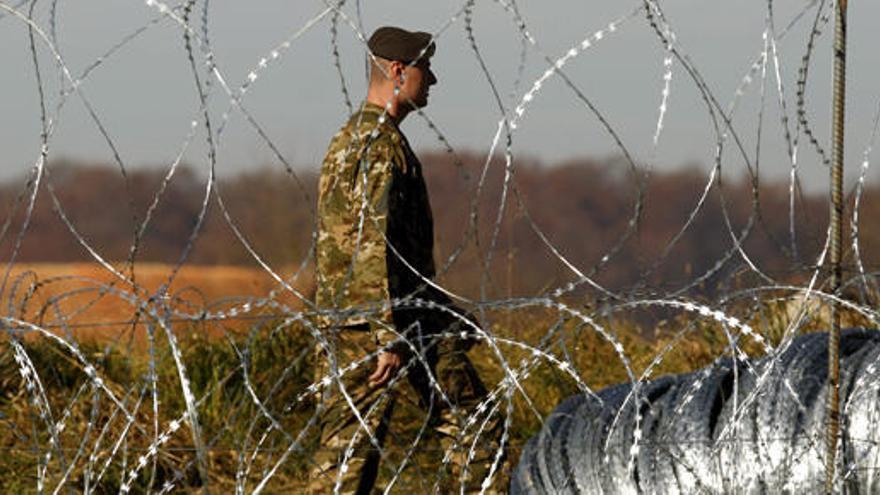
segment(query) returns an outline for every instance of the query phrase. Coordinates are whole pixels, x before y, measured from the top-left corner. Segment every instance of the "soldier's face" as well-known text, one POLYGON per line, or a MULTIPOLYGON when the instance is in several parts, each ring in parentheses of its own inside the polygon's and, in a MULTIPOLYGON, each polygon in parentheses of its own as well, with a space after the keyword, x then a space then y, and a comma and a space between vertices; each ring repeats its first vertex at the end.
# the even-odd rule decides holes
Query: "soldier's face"
POLYGON ((436 84, 437 80, 431 69, 429 60, 423 60, 412 66, 406 66, 403 73, 403 80, 400 89, 401 102, 411 104, 417 108, 421 108, 427 105, 430 86, 436 84))

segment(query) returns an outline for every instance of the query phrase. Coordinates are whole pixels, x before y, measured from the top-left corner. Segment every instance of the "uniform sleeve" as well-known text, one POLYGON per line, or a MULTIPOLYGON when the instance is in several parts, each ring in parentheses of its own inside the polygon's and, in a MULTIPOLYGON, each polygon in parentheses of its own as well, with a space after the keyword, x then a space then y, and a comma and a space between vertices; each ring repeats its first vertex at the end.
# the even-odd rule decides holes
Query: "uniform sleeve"
POLYGON ((386 257, 390 254, 386 244, 390 195, 395 174, 395 168, 403 167, 403 153, 399 145, 390 140, 386 139, 372 143, 359 162, 352 189, 351 204, 355 210, 355 247, 353 283, 360 285, 353 293, 370 294, 373 299, 372 303, 382 303, 384 307, 370 319, 370 327, 380 345, 385 345, 397 339, 397 335, 390 330, 394 328, 390 303, 389 276, 386 257))

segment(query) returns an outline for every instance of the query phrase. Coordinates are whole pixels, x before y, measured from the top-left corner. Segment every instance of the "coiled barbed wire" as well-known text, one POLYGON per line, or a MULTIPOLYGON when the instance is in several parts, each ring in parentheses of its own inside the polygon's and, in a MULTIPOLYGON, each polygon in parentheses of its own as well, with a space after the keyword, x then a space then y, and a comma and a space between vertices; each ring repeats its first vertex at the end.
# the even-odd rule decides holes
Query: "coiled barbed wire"
MULTIPOLYGON (((798 414, 808 414, 813 403, 798 396, 798 378, 778 374, 807 327, 821 322, 821 304, 833 301, 876 327, 876 274, 864 259, 859 224, 878 118, 865 148, 854 196, 850 235, 855 271, 841 286, 859 288, 859 302, 828 291, 820 275, 829 243, 816 254, 801 245, 796 220, 801 133, 821 162, 827 161, 821 141, 813 134, 806 88, 815 75, 810 64, 829 14, 824 1, 811 1, 781 25, 769 0, 760 50, 733 95, 720 95, 687 53, 687 44, 660 0, 641 0, 623 7, 621 15, 593 22, 559 54, 548 53, 526 15, 514 0, 495 0, 484 7, 514 28, 518 62, 512 82, 493 71, 482 47, 476 1, 456 1, 432 31, 434 41, 463 35, 492 104, 492 135, 469 193, 463 238, 454 240, 435 280, 419 279, 479 314, 481 325, 418 295, 346 310, 370 320, 387 309, 428 308, 455 318, 481 345, 487 367, 496 371, 487 396, 472 415, 460 418, 465 432, 475 432, 475 441, 459 447, 473 460, 492 417, 503 417, 503 436, 481 490, 502 484, 504 448, 517 453, 525 439, 516 437, 518 423, 533 421, 533 431, 570 427, 584 435, 582 445, 547 444, 548 452, 577 452, 613 467, 594 475, 624 481, 636 471, 659 484, 669 471, 645 472, 643 461, 651 455, 679 455, 694 479, 705 474, 682 439, 649 417, 630 412, 657 399, 657 379, 667 361, 708 326, 720 330, 725 370, 732 377, 733 404, 714 446, 701 446, 709 456, 736 456, 738 443, 774 444, 775 435, 742 436, 763 389, 770 386, 798 414), (561 82, 574 107, 598 124, 623 158, 632 194, 625 226, 594 260, 565 250, 536 215, 518 178, 520 161, 513 149, 523 125, 555 79, 561 82), (652 205, 647 194, 668 118, 676 111, 675 94, 688 85, 697 92, 712 134, 713 160, 702 187, 674 232, 640 268, 637 281, 617 287, 602 280, 603 272, 625 260, 625 247, 637 238, 652 205), (653 122, 648 157, 638 157, 613 114, 591 95, 590 84, 567 71, 576 59, 589 57, 596 46, 615 45, 619 32, 647 28, 661 45, 658 108, 644 112, 653 122), (568 277, 528 297, 493 298, 492 266, 498 262, 505 219, 516 214, 568 277), (790 168, 788 239, 776 239, 761 210, 762 149, 768 84, 773 84, 790 168), (652 282, 712 203, 720 207, 725 248, 705 270, 671 287, 652 282), (642 364, 613 318, 654 310, 684 315, 682 326, 642 364), (793 91, 786 85, 779 42, 815 10, 793 91), (543 372, 563 378, 576 398, 560 407, 575 422, 568 426, 550 413, 532 385, 543 372), (609 348, 621 387, 604 389, 589 376, 589 349, 576 349, 590 335, 609 348), (800 286, 772 272, 748 247, 758 231, 768 235, 798 273, 800 286), (734 218, 738 199, 721 179, 731 153, 743 165, 748 181, 748 218, 734 218), (464 253, 472 247, 478 253, 479 285, 474 292, 445 285, 442 277, 460 268, 464 253), (766 336, 759 319, 771 304, 793 305, 795 314, 775 337, 766 336), (504 332, 504 315, 550 314, 538 322, 534 341, 504 332), (592 404, 614 434, 602 439, 578 421, 591 420, 577 402, 592 404), (761 104, 756 114, 743 114, 738 103, 757 81, 761 104), (757 121, 754 150, 748 148, 741 122, 757 121), (710 280, 717 281, 718 293, 705 295, 695 289, 710 280), (526 57, 539 61, 538 75, 530 76, 526 57), (499 180, 498 197, 487 196, 492 180, 499 180), (743 287, 732 281, 747 274, 753 281, 743 287), (752 355, 765 355, 758 365, 749 360, 752 355), (797 115, 791 130, 789 108, 797 115)), ((0 2, 0 20, 25 25, 29 43, 17 48, 30 53, 39 105, 40 138, 33 165, 0 230, 0 242, 11 243, 0 291, 7 308, 0 321, 5 333, 4 349, 19 380, 8 404, 26 404, 27 414, 2 412, 0 420, 24 442, 10 451, 32 469, 36 491, 150 491, 162 494, 189 487, 257 494, 291 482, 284 470, 296 461, 308 465, 309 440, 323 411, 311 399, 321 386, 338 386, 362 428, 356 433, 384 451, 366 422, 378 406, 361 415, 346 394, 343 378, 373 362, 381 349, 343 366, 327 351, 328 375, 298 382, 316 347, 331 348, 315 321, 320 314, 303 282, 314 255, 315 236, 293 273, 285 276, 249 238, 216 175, 220 145, 231 118, 238 115, 253 130, 314 215, 313 191, 247 104, 247 98, 308 31, 328 29, 329 49, 347 114, 356 108, 340 49, 340 37, 347 29, 366 55, 365 6, 359 1, 323 0, 304 24, 264 51, 244 74, 228 74, 218 61, 209 0, 143 1, 152 16, 79 69, 69 66, 58 30, 64 11, 52 0, 42 20, 39 1, 0 2), (137 210, 125 155, 87 90, 97 70, 125 56, 124 47, 162 24, 177 29, 188 67, 197 101, 188 128, 141 216, 137 210), (132 240, 123 264, 113 262, 103 247, 88 238, 59 193, 50 159, 65 106, 72 98, 81 103, 112 156, 126 192, 132 240), (197 302, 176 285, 200 238, 211 208, 216 208, 238 246, 274 283, 268 293, 197 302), (205 174, 188 238, 156 289, 135 277, 146 239, 193 143, 202 138, 206 151, 200 162, 205 174), (42 278, 34 272, 17 273, 38 200, 46 195, 65 230, 107 278, 74 275, 42 278), (84 328, 144 330, 146 337, 146 365, 121 382, 101 363, 111 357, 113 345, 91 355, 78 332, 84 328), (203 390, 201 365, 181 337, 198 324, 221 330, 231 363, 203 390), (270 377, 260 376, 256 357, 287 333, 301 337, 301 348, 270 377), (33 343, 45 343, 77 381, 66 395, 33 343), (124 306, 131 318, 79 324, 107 299, 124 306), (232 392, 239 393, 218 431, 204 429, 211 407, 232 392), (51 95, 45 76, 54 68, 61 88, 51 95), (243 325, 247 339, 239 340, 224 325, 243 325), (222 452, 234 452, 230 467, 217 459, 222 452)), ((684 422, 723 374, 708 367, 676 385, 676 402, 663 405, 684 422)), ((863 426, 875 416, 870 394, 880 388, 876 362, 866 363, 844 410, 863 426)), ((385 493, 405 484, 418 468, 415 458, 428 448, 427 418, 422 418, 401 459, 390 467, 385 493)), ((469 173, 456 148, 426 108, 415 113, 462 173, 469 173)), ((456 408, 421 357, 399 370, 390 387, 404 382, 408 368, 424 367, 442 406, 456 408)), ((878 467, 861 464, 868 454, 847 460, 838 477, 846 481, 878 467)), ((536 467, 543 480, 580 469, 564 454, 559 464, 536 467)), ((784 452, 789 467, 815 448, 815 438, 801 435, 798 445, 784 452)), ((423 486, 435 488, 453 452, 439 454, 439 466, 419 474, 423 486)), ((371 220, 364 200, 358 230, 371 220)), ((703 480, 696 487, 711 491, 715 485, 703 480)), ((697 428, 700 418, 675 428, 697 428)), ((347 464, 352 455, 353 439, 343 456, 347 464)), ((853 441, 875 441, 866 435, 853 435, 853 441)))

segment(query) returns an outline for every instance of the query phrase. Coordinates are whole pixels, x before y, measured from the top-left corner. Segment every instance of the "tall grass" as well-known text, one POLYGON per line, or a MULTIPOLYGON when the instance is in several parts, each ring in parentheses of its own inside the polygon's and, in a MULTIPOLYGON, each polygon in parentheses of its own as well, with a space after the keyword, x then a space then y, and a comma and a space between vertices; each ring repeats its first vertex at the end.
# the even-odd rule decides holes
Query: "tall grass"
MULTIPOLYGON (((58 435, 58 448, 53 448, 46 424, 20 374, 8 336, 3 338, 0 362, 0 477, 7 492, 35 492, 38 468, 46 464, 50 490, 67 475, 67 485, 79 492, 88 484, 99 493, 117 492, 124 476, 150 448, 157 430, 162 433, 186 411, 178 371, 166 342, 156 348, 158 417, 154 417, 148 353, 143 349, 126 353, 100 342, 81 343, 80 349, 95 365, 104 383, 134 416, 132 425, 104 393, 98 393, 77 360, 50 340, 30 338, 20 340, 38 373, 58 435)), ((312 337, 302 327, 265 323, 247 332, 230 330, 222 337, 197 326, 177 330, 182 359, 197 403, 198 419, 208 451, 210 484, 224 493, 235 488, 237 471, 245 473, 240 481, 249 492, 272 468, 278 467, 268 488, 275 493, 303 488, 315 439, 307 437, 302 449, 281 460, 291 442, 313 417, 314 403, 305 391, 313 379, 314 355, 312 337)), ((514 413, 510 433, 510 454, 515 464, 521 445, 540 428, 542 420, 562 399, 585 389, 597 390, 615 383, 695 370, 732 351, 732 342, 749 354, 759 354, 763 349, 713 320, 679 314, 650 325, 650 330, 631 319, 603 319, 600 323, 605 335, 574 317, 561 318, 548 310, 530 309, 488 313, 494 335, 526 346, 499 341, 497 351, 484 343, 469 352, 489 389, 495 388, 505 376, 496 352, 501 352, 525 393, 514 392, 514 413), (542 354, 535 360, 535 348, 542 354)), ((135 481, 134 493, 173 482, 176 489, 191 489, 202 485, 189 428, 184 423, 146 464, 135 481)), ((775 344, 787 333, 827 329, 826 313, 810 305, 800 312, 798 304, 781 298, 740 310, 747 314, 745 321, 775 344)), ((400 488, 417 490, 421 479, 435 467, 439 458, 429 437, 400 482, 400 488)), ((403 413, 395 427, 402 439, 417 433, 422 420, 417 410, 403 413)), ((849 310, 843 314, 845 326, 870 326, 866 318, 849 310)))

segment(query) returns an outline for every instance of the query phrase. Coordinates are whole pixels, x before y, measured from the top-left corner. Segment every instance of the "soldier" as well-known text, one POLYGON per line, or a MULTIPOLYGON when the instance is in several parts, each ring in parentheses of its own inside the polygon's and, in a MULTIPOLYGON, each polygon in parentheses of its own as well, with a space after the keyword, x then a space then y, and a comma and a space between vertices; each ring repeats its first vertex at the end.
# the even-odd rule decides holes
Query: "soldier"
MULTIPOLYGON (((498 456, 504 461, 498 414, 487 418, 487 410, 476 411, 488 393, 466 353, 475 340, 466 338, 440 338, 438 334, 468 335, 475 318, 452 305, 448 297, 429 283, 436 271, 433 256, 433 221, 421 164, 398 126, 409 113, 428 104, 429 88, 437 82, 429 61, 435 50, 431 34, 382 26, 370 37, 371 70, 367 99, 333 138, 323 163, 319 180, 316 301, 322 315, 322 333, 327 341, 318 346, 317 380, 324 379, 321 391, 320 441, 309 479, 309 492, 369 493, 381 478, 395 476, 409 464, 414 471, 412 456, 426 440, 426 434, 406 439, 396 429, 401 405, 414 404, 420 409, 424 424, 441 446, 437 472, 423 473, 422 486, 436 491, 458 490, 463 482, 467 491, 477 491, 498 456), (356 366, 337 379, 338 371, 367 358, 371 361, 356 366), (437 304, 430 309, 413 307, 423 300, 437 304)), ((506 469, 494 477, 496 488, 506 483, 506 469)))

